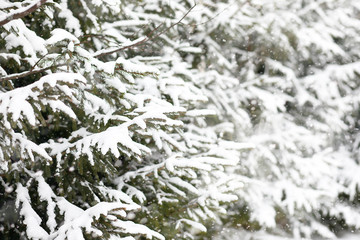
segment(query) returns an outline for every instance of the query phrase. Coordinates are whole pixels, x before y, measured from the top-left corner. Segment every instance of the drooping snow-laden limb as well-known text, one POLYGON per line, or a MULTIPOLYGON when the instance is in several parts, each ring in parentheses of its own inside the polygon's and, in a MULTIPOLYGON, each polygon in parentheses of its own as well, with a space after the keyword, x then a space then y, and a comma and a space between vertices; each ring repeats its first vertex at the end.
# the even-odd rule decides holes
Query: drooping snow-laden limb
POLYGON ((18 9, 14 11, 7 15, 3 16, 0 17, 0 27, 4 25, 13 20, 21 18, 26 16, 33 12, 46 2, 48 0, 40 0, 26 7, 18 9))
POLYGON ((28 170, 24 171, 31 177, 30 181, 36 181, 40 201, 47 203, 46 211, 48 216, 46 226, 51 231, 46 231, 41 225, 42 220, 32 207, 32 201, 29 195, 29 190, 20 183, 17 184, 17 191, 16 206, 19 210, 20 215, 27 224, 26 234, 29 238, 38 239, 84 239, 84 233, 92 234, 94 236, 102 236, 103 232, 97 228, 95 223, 102 217, 105 217, 116 230, 117 235, 123 233, 133 235, 143 235, 150 239, 154 237, 158 239, 165 239, 162 235, 150 229, 145 226, 127 221, 120 220, 120 218, 125 218, 127 215, 126 211, 135 211, 139 210, 140 206, 130 200, 130 202, 124 203, 123 201, 107 202, 100 202, 84 210, 73 204, 64 198, 56 195, 49 184, 45 180, 41 172, 34 172, 28 170), (61 215, 63 216, 64 220, 61 226, 58 225, 54 211, 57 207, 61 215))
MULTIPOLYGON (((76 84, 80 83, 85 84, 86 80, 82 75, 73 73, 54 73, 43 77, 35 83, 3 93, 0 93, 0 99, 2 103, 0 106, 0 112, 4 117, 6 123, 7 121, 7 117, 11 115, 11 119, 14 121, 18 121, 19 119, 26 118, 28 122, 32 125, 36 125, 36 115, 33 108, 30 103, 30 98, 34 101, 39 101, 41 98, 41 91, 48 86, 55 88, 56 86, 61 89, 60 85, 57 85, 61 82, 68 84, 76 84), (39 91, 35 91, 36 88, 39 91)), ((42 102, 48 104, 56 111, 56 109, 61 109, 68 113, 74 117, 76 116, 70 108, 65 106, 61 101, 56 100, 56 104, 54 100, 42 102)), ((74 94, 74 91, 66 91, 70 94, 74 94)), ((74 97, 72 100, 76 101, 74 97)), ((69 94, 68 97, 72 97, 69 94)))

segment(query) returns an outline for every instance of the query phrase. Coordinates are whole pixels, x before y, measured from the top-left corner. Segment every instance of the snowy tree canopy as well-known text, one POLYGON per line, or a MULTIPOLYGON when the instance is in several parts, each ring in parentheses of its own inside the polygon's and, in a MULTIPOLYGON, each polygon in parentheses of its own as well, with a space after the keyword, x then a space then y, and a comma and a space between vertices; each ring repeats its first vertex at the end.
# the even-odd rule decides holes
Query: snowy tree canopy
POLYGON ((221 1, 163 0, 132 1, 128 0, 31 0, 20 1, 0 0, 0 237, 7 239, 211 239, 216 235, 221 236, 221 229, 260 230, 295 238, 336 238, 338 232, 360 230, 359 192, 360 182, 359 150, 360 144, 359 124, 360 80, 360 2, 354 0, 296 1, 256 0, 221 1))

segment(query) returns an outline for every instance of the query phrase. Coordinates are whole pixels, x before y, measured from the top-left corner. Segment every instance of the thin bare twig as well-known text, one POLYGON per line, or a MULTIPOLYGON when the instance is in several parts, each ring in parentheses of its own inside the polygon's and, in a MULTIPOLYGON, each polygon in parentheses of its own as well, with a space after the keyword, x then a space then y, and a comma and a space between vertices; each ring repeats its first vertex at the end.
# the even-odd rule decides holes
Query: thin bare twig
POLYGON ((39 64, 40 61, 46 57, 49 53, 46 54, 40 57, 36 63, 31 67, 30 71, 33 71, 35 67, 39 64))
POLYGON ((38 2, 34 3, 23 9, 21 9, 23 11, 19 11, 20 9, 16 10, 12 13, 1 18, 0 21, 0 26, 2 26, 11 21, 17 19, 24 17, 33 12, 46 2, 48 0, 39 0, 38 2))
POLYGON ((150 39, 148 40, 151 40, 158 37, 166 32, 175 26, 181 23, 184 18, 196 7, 196 2, 186 13, 181 19, 174 23, 164 30, 150 39))

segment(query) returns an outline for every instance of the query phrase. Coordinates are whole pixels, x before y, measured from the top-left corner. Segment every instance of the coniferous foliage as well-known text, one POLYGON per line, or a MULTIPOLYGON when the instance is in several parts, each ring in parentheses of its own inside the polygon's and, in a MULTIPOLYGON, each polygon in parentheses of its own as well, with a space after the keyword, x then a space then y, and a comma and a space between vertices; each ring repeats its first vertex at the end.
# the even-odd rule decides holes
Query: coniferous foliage
POLYGON ((142 1, 120 0, 90 0, 16 1, 1 0, 0 8, 0 237, 7 239, 201 239, 210 238, 224 227, 251 230, 263 229, 273 233, 291 235, 296 238, 317 236, 332 238, 341 230, 359 229, 360 213, 357 208, 359 197, 359 88, 360 4, 355 0, 297 1, 226 1, 204 0, 198 3, 188 0, 152 0, 142 1))

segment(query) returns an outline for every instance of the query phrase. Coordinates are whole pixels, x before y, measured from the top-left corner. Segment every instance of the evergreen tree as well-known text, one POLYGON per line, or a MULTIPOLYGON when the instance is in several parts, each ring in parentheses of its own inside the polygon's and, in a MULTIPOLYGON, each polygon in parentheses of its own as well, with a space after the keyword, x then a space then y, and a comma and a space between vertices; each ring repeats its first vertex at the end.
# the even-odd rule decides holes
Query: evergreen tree
POLYGON ((209 108, 215 109, 220 117, 219 127, 232 126, 233 132, 227 135, 233 140, 247 143, 255 147, 242 155, 239 164, 233 171, 233 180, 243 186, 238 192, 239 201, 230 205, 230 211, 224 220, 226 225, 234 227, 240 226, 250 230, 266 229, 276 233, 292 235, 296 238, 318 236, 332 238, 343 229, 359 229, 359 211, 353 203, 358 202, 359 180, 356 173, 360 170, 357 155, 358 141, 354 148, 351 141, 358 131, 356 118, 359 107, 359 41, 358 34, 360 25, 358 18, 360 9, 358 1, 343 1, 265 1, 204 1, 193 18, 196 26, 192 35, 193 44, 201 47, 205 52, 198 66, 211 71, 205 71, 201 78, 205 93, 209 98, 209 108))
POLYGON ((224 166, 237 164, 239 151, 238 147, 218 138, 204 122, 204 118, 213 116, 215 112, 201 107, 208 99, 194 83, 195 75, 191 70, 192 66, 180 56, 180 52, 199 52, 188 45, 165 46, 165 32, 170 35, 174 31, 169 31, 185 18, 192 6, 185 6, 167 12, 168 6, 159 5, 162 12, 158 13, 154 4, 134 1, 60 1, 21 2, 1 1, 1 101, 1 188, 1 238, 13 239, 23 237, 29 239, 133 239, 142 236, 149 239, 184 238, 206 231, 205 224, 208 219, 217 219, 215 212, 225 213, 222 204, 237 199, 225 178, 220 182, 212 180, 225 177, 224 166))

